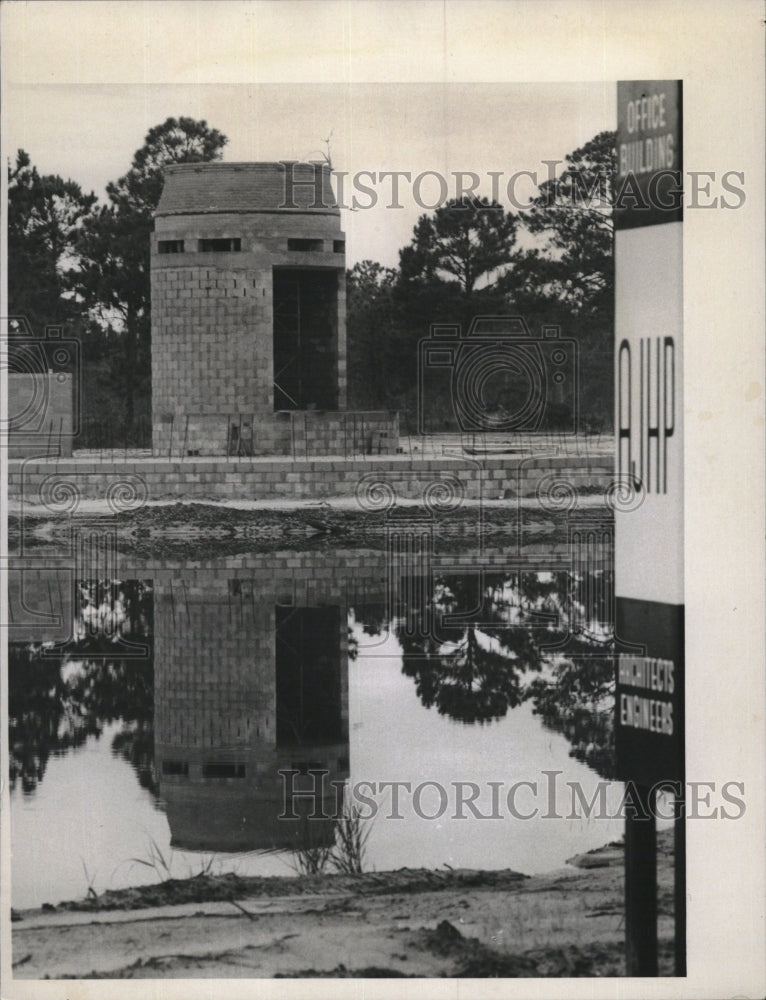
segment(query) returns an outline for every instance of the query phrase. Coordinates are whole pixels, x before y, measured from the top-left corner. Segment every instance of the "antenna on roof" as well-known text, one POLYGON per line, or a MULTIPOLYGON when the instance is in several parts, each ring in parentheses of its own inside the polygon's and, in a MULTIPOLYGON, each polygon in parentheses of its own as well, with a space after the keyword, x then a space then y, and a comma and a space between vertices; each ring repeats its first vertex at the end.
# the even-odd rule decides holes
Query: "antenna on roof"
POLYGON ((311 153, 320 153, 324 162, 328 165, 329 169, 332 170, 331 149, 331 141, 334 131, 332 128, 327 136, 323 141, 327 151, 317 150, 312 150, 311 153))

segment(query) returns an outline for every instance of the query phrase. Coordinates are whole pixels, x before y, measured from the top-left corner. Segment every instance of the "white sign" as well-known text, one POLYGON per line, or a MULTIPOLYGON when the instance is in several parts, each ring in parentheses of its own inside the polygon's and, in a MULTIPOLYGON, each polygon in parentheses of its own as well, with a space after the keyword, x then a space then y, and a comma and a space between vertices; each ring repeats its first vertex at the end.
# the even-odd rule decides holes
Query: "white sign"
POLYGON ((630 481, 637 494, 643 494, 643 500, 636 508, 615 514, 615 586, 618 597, 683 605, 683 454, 682 334, 683 312, 682 285, 682 222, 620 230, 615 233, 616 282, 615 405, 616 471, 620 482, 630 481))

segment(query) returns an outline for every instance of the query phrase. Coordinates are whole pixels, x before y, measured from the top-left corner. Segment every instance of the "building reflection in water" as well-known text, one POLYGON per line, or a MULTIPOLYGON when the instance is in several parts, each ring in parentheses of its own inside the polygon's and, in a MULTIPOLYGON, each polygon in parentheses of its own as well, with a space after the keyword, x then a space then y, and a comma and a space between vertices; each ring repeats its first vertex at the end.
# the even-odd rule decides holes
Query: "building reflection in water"
MULTIPOLYGON (((66 660, 79 661, 82 682, 70 680, 46 698, 77 698, 78 716, 95 722, 123 717, 137 703, 135 677, 145 663, 146 698, 130 718, 147 737, 140 764, 166 807, 174 847, 225 852, 332 844, 333 819, 306 821, 309 813, 333 817, 342 805, 337 786, 349 777, 348 706, 349 612, 356 623, 351 654, 391 656, 390 636, 395 637, 403 655, 402 671, 412 678, 423 704, 464 723, 492 721, 528 697, 547 724, 567 735, 577 756, 608 777, 611 770, 612 665, 613 644, 611 524, 570 516, 567 534, 528 546, 523 559, 503 547, 486 547, 478 567, 475 552, 415 546, 424 528, 407 517, 392 530, 389 545, 377 549, 256 552, 209 561, 125 559, 109 579, 152 581, 147 602, 154 610, 153 630, 135 622, 119 643, 70 631, 81 589, 72 588, 72 569, 63 557, 57 570, 32 558, 15 560, 9 582, 11 641, 54 644, 36 658, 55 656, 58 676, 66 660), (284 802, 285 787, 296 792, 294 805, 284 802), (539 671, 549 658, 556 657, 551 670, 539 671), (286 812, 300 814, 301 820, 279 818, 286 812), (326 771, 323 782, 311 771, 326 771)), ((37 729, 29 725, 28 703, 46 681, 19 663, 9 709, 20 760, 35 742, 38 729, 47 733, 66 705, 46 714, 37 729)), ((135 600, 125 605, 132 623, 135 600)))
POLYGON ((347 610, 329 594, 323 599, 317 584, 304 586, 301 604, 294 588, 266 575, 250 578, 212 578, 209 572, 184 571, 178 578, 155 580, 155 762, 171 832, 171 846, 191 850, 230 852, 334 843, 334 819, 342 803, 342 787, 349 774, 347 610))

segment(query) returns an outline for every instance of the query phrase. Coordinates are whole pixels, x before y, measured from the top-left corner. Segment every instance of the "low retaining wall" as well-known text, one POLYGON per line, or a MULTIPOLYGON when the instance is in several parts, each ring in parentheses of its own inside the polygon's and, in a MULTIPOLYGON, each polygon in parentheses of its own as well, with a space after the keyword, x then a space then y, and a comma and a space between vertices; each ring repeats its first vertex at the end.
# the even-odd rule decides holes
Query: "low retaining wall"
POLYGON ((156 422, 153 431, 153 448, 155 456, 169 459, 191 457, 247 457, 272 455, 299 458, 327 455, 352 457, 379 454, 395 454, 398 446, 398 414, 385 411, 281 411, 269 414, 241 413, 165 414, 156 422))
POLYGON ((611 456, 496 457, 480 459, 450 456, 437 459, 413 459, 403 456, 371 456, 365 459, 319 458, 298 461, 284 458, 163 460, 155 458, 99 461, 91 458, 11 460, 8 465, 8 497, 42 505, 53 514, 73 513, 81 499, 104 499, 115 512, 135 509, 150 499, 208 499, 295 500, 355 497, 363 510, 384 511, 400 500, 419 500, 433 512, 448 513, 466 500, 537 498, 542 509, 556 514, 577 508, 582 498, 599 494, 607 505, 628 510, 642 500, 617 481, 611 456))

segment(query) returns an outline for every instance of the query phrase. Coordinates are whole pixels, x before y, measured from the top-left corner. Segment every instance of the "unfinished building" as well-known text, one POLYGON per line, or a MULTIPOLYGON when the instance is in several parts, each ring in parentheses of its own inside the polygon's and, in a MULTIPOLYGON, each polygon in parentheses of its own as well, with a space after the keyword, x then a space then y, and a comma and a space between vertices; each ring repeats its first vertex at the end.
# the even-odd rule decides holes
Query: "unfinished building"
POLYGON ((154 455, 171 457, 286 455, 299 456, 395 453, 398 440, 397 415, 386 412, 349 412, 346 407, 345 243, 327 165, 282 163, 207 163, 170 166, 156 214, 151 250, 152 312, 152 411, 154 455))

